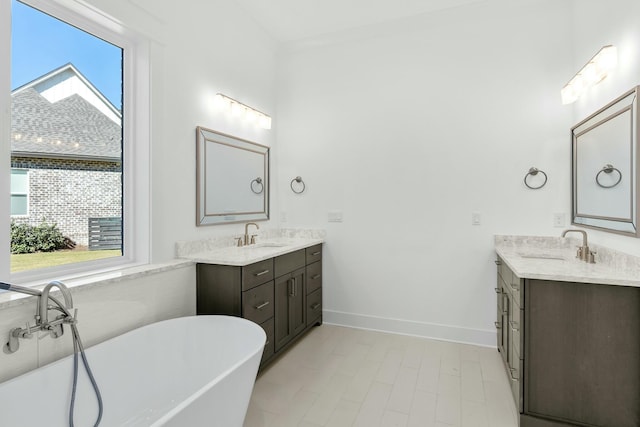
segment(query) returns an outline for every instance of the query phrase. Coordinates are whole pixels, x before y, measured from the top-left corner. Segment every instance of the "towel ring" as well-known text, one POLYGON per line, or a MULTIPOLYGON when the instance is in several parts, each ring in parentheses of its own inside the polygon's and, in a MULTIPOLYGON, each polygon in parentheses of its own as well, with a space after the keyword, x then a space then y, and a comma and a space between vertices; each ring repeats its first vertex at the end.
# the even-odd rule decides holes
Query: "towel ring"
POLYGON ((251 181, 250 188, 251 186, 251 191, 256 194, 260 194, 262 193, 264 189, 264 185, 262 180, 263 179, 259 177, 251 181), (258 184, 260 186, 258 192, 254 187, 254 183, 258 184))
POLYGON ((306 188, 306 186, 304 182, 300 176, 298 176, 292 180, 290 184, 290 186, 293 192, 297 194, 300 194, 304 192, 306 188), (302 188, 298 192, 294 187, 294 182, 303 184, 302 185, 302 188))
POLYGON ((547 182, 547 175, 545 172, 534 167, 531 167, 526 175, 525 175, 524 179, 524 183, 528 188, 536 190, 541 188, 545 186, 547 182), (535 176, 539 173, 540 173, 544 176, 544 180, 542 184, 536 187, 532 186, 528 184, 527 179, 531 174, 531 176, 535 176))
POLYGON ((595 180, 596 178, 596 182, 600 187, 605 188, 612 188, 616 186, 621 182, 622 176, 622 175, 619 169, 615 168, 614 166, 610 164, 606 164, 597 174, 595 180), (599 180, 601 172, 602 173, 610 174, 614 171, 616 171, 619 175, 617 180, 614 184, 610 185, 603 185, 599 180))

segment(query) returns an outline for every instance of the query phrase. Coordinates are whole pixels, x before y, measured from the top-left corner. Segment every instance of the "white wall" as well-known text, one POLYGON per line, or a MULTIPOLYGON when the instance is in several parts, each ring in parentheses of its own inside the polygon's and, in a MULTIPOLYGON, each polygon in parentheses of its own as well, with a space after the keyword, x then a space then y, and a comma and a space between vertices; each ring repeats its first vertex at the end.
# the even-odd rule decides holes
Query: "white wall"
MULTIPOLYGON (((613 44, 618 48, 618 65, 605 80, 588 90, 572 107, 574 124, 578 122, 632 88, 640 84, 640 25, 637 18, 640 14, 640 2, 632 0, 615 0, 604 2, 593 0, 575 1, 573 13, 575 20, 573 36, 574 42, 573 72, 566 76, 566 81, 576 72, 604 45, 613 44)), ((640 256, 640 240, 633 238, 592 230, 588 230, 591 241, 629 253, 640 256)))
POLYGON ((572 111, 561 105, 559 91, 571 71, 571 3, 551 1, 494 1, 289 45, 278 61, 278 136, 280 189, 285 189, 294 176, 301 175, 307 184, 307 192, 296 196, 289 189, 280 194, 280 208, 287 217, 286 225, 327 228, 324 262, 324 305, 327 321, 484 344, 495 345, 495 276, 493 234, 523 234, 560 235, 561 229, 551 227, 554 212, 569 214, 570 145, 568 137, 572 111), (532 165, 544 170, 549 176, 549 183, 539 191, 528 190, 521 180, 532 165), (331 209, 344 212, 343 223, 327 223, 327 214, 331 209), (482 225, 471 226, 471 216, 476 211, 481 213, 482 225))

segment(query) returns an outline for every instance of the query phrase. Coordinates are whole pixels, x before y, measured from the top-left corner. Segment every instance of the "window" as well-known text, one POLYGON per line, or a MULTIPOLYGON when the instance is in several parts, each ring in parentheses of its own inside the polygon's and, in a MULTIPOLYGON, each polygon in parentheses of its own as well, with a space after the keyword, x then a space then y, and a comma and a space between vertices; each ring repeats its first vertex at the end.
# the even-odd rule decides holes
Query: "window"
POLYGON ((27 170, 21 169, 11 169, 11 216, 23 216, 28 214, 28 174, 27 170))
MULTIPOLYGON (((11 28, 10 34, 0 31, 0 55, 10 51, 10 102, 11 120, 9 132, 11 170, 10 179, 11 199, 10 208, 0 212, 12 216, 12 223, 24 226, 55 225, 65 238, 65 246, 47 260, 47 253, 21 255, 13 254, 0 262, 0 277, 10 273, 14 280, 63 277, 131 263, 148 263, 148 229, 133 225, 148 223, 149 214, 148 175, 149 114, 148 93, 148 47, 145 40, 97 10, 77 4, 47 0, 12 0, 10 17, 0 13, 0 27, 11 28), (33 255, 34 262, 22 260, 33 255), (143 83, 134 87, 134 81, 143 83)), ((6 76, 0 70, 0 83, 6 76)))

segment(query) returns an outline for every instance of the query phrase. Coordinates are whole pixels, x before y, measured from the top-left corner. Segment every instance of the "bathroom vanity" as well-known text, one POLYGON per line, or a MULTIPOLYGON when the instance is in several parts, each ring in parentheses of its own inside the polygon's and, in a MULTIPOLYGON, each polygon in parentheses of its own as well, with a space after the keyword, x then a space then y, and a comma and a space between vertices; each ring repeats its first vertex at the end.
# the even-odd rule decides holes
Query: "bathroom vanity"
POLYGON ((188 257, 197 262, 197 314, 222 314, 243 317, 261 325, 267 336, 261 367, 269 363, 313 326, 322 324, 322 240, 310 239, 285 242, 267 242, 242 248, 229 248, 188 257))
POLYGON ((495 289, 497 297, 497 346, 505 365, 522 427, 596 426, 601 427, 640 427, 640 278, 637 259, 604 254, 600 263, 588 264, 576 259, 571 246, 561 243, 554 246, 553 241, 569 240, 551 238, 540 246, 511 240, 505 236, 496 236, 497 285, 495 289))

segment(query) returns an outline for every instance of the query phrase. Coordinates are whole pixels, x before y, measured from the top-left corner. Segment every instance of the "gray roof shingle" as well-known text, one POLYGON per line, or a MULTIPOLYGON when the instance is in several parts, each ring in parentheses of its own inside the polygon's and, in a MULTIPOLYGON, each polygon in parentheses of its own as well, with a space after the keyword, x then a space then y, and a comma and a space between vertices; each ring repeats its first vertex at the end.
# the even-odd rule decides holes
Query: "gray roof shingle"
POLYGON ((120 126, 111 120, 90 103, 76 93, 52 104, 31 87, 12 94, 11 123, 11 144, 12 154, 40 154, 50 157, 109 159, 120 158, 122 135, 120 126))

